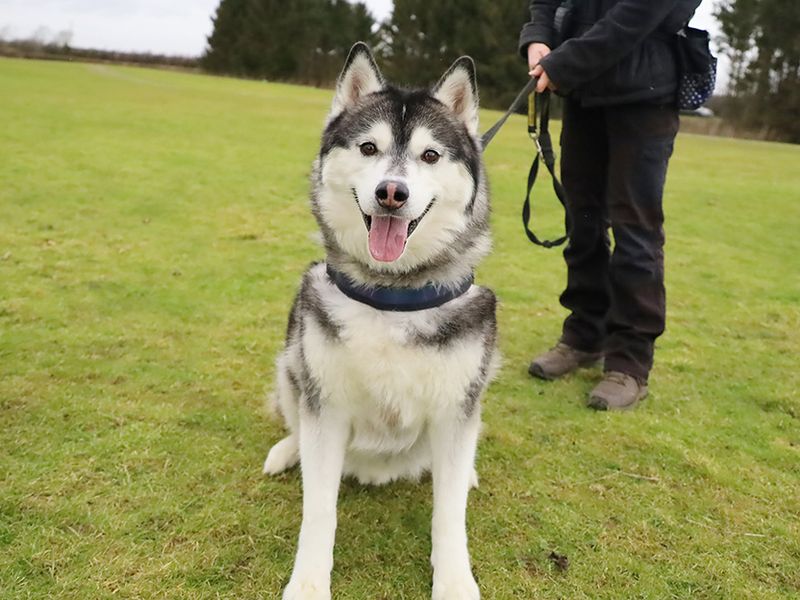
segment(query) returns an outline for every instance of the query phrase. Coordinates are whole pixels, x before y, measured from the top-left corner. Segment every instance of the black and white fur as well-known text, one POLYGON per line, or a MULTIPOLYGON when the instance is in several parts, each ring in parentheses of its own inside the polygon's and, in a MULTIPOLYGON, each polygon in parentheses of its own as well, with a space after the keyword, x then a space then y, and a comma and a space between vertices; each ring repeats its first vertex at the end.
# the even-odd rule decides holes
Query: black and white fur
MULTIPOLYGON (((303 517, 294 571, 283 595, 284 600, 329 599, 338 489, 343 474, 375 485, 432 472, 434 498, 432 530, 433 599, 438 600, 473 600, 480 597, 470 566, 465 525, 468 490, 477 483, 474 461, 480 426, 480 398, 494 372, 497 364, 495 298, 491 290, 473 285, 465 294, 437 308, 408 312, 381 311, 345 296, 327 276, 325 262, 308 268, 290 314, 285 348, 277 360, 276 405, 290 433, 269 451, 263 472, 277 474, 301 461, 303 489, 303 517)), ((432 91, 405 90, 386 85, 367 47, 360 43, 353 47, 341 75, 312 176, 312 209, 323 235, 327 263, 365 286, 419 287, 430 282, 445 287, 457 287, 489 251, 489 204, 478 134, 478 101, 473 61, 465 57, 455 62, 432 91), (406 184, 410 196, 398 213, 412 223, 402 255, 389 262, 374 259, 368 246, 369 222, 385 212, 376 199, 376 186, 388 177, 406 184), (365 157, 360 148, 366 141, 375 145, 377 153, 365 157), (435 165, 420 159, 428 149, 440 156, 435 165)))

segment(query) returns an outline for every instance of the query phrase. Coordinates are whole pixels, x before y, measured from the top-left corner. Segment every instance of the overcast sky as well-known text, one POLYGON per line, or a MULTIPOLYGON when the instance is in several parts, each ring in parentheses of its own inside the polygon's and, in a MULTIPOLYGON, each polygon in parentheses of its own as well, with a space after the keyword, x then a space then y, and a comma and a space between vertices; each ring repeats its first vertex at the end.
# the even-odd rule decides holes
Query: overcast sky
MULTIPOLYGON (((52 38, 58 32, 67 30, 72 32, 71 45, 77 47, 196 56, 203 53, 212 25, 211 18, 220 0, 0 0, 0 38, 27 38, 36 33, 52 38)), ((693 22, 695 26, 716 32, 717 26, 711 15, 716 0, 703 0, 693 22)), ((392 0, 364 0, 373 15, 381 21, 391 14, 392 0)))
MULTIPOLYGON (((29 37, 42 27, 46 27, 51 35, 67 29, 73 33, 71 44, 77 47, 88 47, 102 49, 141 51, 192 56, 200 55, 204 50, 207 36, 211 30, 211 18, 220 0, 0 0, 0 32, 4 38, 29 37)), ((392 0, 366 0, 367 5, 375 17, 382 20, 391 14, 392 0)), ((711 15, 713 1, 704 0, 694 20, 704 28, 716 26, 711 15)))

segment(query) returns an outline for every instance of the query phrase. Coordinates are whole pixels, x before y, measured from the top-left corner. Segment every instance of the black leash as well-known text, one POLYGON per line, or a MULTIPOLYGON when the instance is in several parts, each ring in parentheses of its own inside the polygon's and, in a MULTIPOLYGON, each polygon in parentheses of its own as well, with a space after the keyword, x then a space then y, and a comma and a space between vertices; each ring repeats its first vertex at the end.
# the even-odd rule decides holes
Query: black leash
POLYGON ((550 91, 539 94, 534 91, 539 78, 531 78, 516 97, 506 112, 482 137, 482 147, 486 148, 511 115, 519 109, 527 97, 528 104, 528 133, 536 147, 536 153, 528 174, 526 197, 523 205, 522 218, 526 235, 532 243, 548 248, 556 247, 564 243, 569 237, 570 226, 568 214, 565 218, 566 234, 556 240, 540 240, 530 228, 531 210, 531 194, 539 169, 540 158, 552 176, 554 192, 566 210, 564 189, 555 172, 555 154, 549 130, 550 102, 550 91))
POLYGON ((534 92, 539 78, 532 77, 517 95, 504 115, 488 130, 484 133, 481 139, 482 145, 484 149, 488 146, 510 116, 518 110, 529 96, 534 92))

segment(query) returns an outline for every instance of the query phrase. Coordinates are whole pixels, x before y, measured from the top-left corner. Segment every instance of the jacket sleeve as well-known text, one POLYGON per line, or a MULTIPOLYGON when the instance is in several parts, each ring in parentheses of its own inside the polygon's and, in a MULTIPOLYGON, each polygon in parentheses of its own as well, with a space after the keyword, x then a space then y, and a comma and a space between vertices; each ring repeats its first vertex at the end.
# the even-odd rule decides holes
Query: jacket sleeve
POLYGON ((620 61, 660 25, 676 6, 680 0, 663 0, 657 3, 650 0, 622 0, 616 4, 582 36, 568 40, 542 59, 541 63, 550 78, 561 93, 569 93, 579 85, 595 79, 620 61))
POLYGON ((542 43, 547 45, 548 47, 553 48, 556 34, 554 26, 554 18, 557 7, 561 4, 559 0, 530 0, 529 7, 531 18, 530 22, 525 24, 520 34, 519 41, 519 51, 523 58, 527 59, 527 48, 532 43, 542 43))

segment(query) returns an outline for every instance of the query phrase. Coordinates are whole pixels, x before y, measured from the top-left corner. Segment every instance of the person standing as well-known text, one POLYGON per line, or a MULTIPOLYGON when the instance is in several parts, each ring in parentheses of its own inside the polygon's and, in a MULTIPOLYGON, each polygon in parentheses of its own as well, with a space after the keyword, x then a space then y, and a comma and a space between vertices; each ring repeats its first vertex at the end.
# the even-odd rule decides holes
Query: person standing
POLYGON ((633 409, 647 394, 649 374, 653 364, 654 344, 665 328, 664 241, 662 199, 668 164, 679 125, 676 97, 679 73, 675 51, 675 34, 690 20, 700 0, 571 0, 530 0, 530 21, 522 28, 518 47, 530 70, 529 74, 539 78, 537 90, 551 89, 565 98, 561 142, 561 174, 571 235, 563 256, 567 266, 567 283, 559 302, 569 310, 557 345, 530 362, 529 374, 549 381, 604 360, 604 379, 589 393, 588 406, 601 410, 633 409), (612 251, 609 227, 615 240, 612 251))

